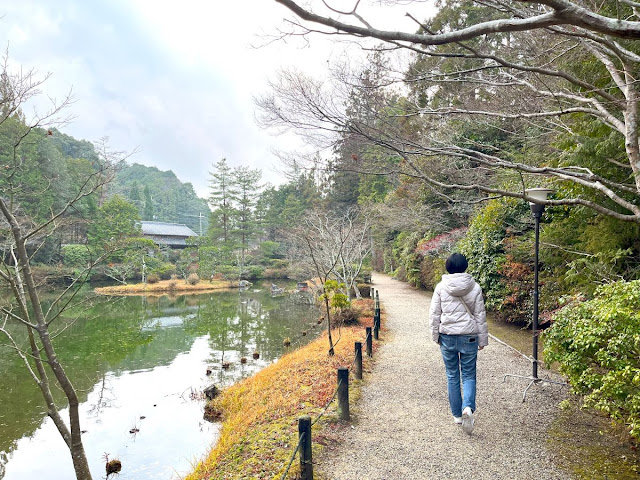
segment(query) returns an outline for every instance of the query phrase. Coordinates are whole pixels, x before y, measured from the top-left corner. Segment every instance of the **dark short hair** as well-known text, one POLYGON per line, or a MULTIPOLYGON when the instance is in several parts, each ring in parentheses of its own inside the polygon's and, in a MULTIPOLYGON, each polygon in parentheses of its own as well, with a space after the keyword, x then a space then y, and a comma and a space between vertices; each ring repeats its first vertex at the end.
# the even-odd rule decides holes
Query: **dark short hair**
POLYGON ((454 253, 448 257, 445 264, 445 267, 448 273, 452 274, 455 273, 461 273, 465 272, 468 266, 467 260, 465 256, 459 253, 454 253))

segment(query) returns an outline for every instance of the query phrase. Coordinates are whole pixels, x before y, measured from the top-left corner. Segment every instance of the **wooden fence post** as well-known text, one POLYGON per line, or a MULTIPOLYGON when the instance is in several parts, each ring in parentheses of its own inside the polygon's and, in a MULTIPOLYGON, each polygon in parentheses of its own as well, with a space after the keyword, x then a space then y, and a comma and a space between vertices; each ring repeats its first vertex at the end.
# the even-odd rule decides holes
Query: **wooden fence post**
POLYGON ((380 319, 380 309, 376 308, 374 316, 374 326, 373 330, 374 334, 374 339, 377 340, 379 339, 380 319))
POLYGON ((337 379, 338 385, 337 389, 338 403, 338 410, 340 419, 344 421, 350 421, 349 404, 349 372, 348 368, 338 368, 337 373, 337 379))
POLYGON ((312 452, 311 431, 312 424, 310 416, 306 415, 299 418, 298 424, 299 434, 299 439, 304 436, 301 441, 299 452, 301 477, 301 480, 313 480, 312 452))
POLYGON ((366 327, 366 352, 368 356, 368 357, 372 357, 372 340, 373 342, 372 333, 372 327, 366 327))
POLYGON ((362 342, 355 342, 355 378, 360 380, 363 378, 362 371, 362 342))

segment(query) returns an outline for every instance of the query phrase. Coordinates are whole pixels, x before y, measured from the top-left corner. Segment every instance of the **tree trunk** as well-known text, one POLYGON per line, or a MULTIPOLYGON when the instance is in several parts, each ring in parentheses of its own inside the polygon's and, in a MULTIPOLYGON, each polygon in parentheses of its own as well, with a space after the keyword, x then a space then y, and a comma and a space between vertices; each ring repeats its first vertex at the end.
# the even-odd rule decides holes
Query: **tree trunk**
POLYGON ((46 355, 49 360, 49 364, 69 403, 69 421, 71 432, 69 447, 77 480, 92 480, 88 462, 81 437, 81 432, 79 410, 79 401, 76 391, 59 361, 49 335, 48 328, 43 329, 45 330, 37 329, 46 355))
POLYGON ((361 293, 357 285, 357 282, 354 282, 353 284, 353 288, 356 295, 356 298, 360 300, 362 297, 361 293))
POLYGON ((626 129, 625 136, 625 148, 634 176, 635 186, 640 195, 640 150, 638 132, 638 104, 640 100, 637 89, 633 82, 628 86, 627 99, 627 105, 625 113, 625 125, 626 129))
POLYGON ((329 345, 330 346, 329 351, 329 355, 332 356, 334 355, 334 345, 332 340, 331 327, 330 307, 327 293, 323 286, 325 305, 326 309, 327 321, 327 326, 329 345))
POLYGON ((49 409, 49 414, 58 428, 61 435, 66 441, 71 454, 77 480, 92 480, 87 459, 82 442, 79 413, 79 402, 76 391, 58 359, 49 334, 49 328, 38 296, 37 287, 30 268, 30 263, 21 227, 2 199, 0 199, 0 208, 5 218, 11 226, 12 234, 15 242, 18 262, 22 270, 22 280, 26 287, 25 292, 28 296, 32 307, 37 331, 48 363, 69 403, 69 413, 70 435, 63 422, 57 421, 58 410, 46 393, 48 386, 42 392, 49 409))

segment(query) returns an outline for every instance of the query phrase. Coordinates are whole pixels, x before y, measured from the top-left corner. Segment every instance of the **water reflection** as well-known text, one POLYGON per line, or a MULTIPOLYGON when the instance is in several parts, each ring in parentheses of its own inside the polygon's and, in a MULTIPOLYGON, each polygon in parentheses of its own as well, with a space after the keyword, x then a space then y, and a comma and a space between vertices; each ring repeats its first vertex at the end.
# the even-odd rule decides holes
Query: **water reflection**
MULTIPOLYGON (((56 340, 59 354, 81 397, 85 447, 95 479, 103 478, 105 470, 104 453, 123 462, 122 479, 168 478, 185 473, 215 439, 218 426, 202 420, 203 403, 195 394, 211 383, 227 386, 271 363, 283 353, 283 338, 290 337, 294 346, 310 340, 314 335, 300 336, 302 330, 318 331, 312 329, 318 314, 314 308, 290 303, 287 297, 273 298, 266 291, 230 292, 190 296, 144 298, 140 297, 119 298, 107 304, 96 305, 83 312, 72 312, 65 320, 65 329, 56 340), (260 359, 254 360, 253 351, 260 352, 260 359)), ((4 480, 35 478, 64 479, 73 478, 70 456, 51 421, 46 417, 40 394, 15 355, 0 346, 0 478, 4 480)))

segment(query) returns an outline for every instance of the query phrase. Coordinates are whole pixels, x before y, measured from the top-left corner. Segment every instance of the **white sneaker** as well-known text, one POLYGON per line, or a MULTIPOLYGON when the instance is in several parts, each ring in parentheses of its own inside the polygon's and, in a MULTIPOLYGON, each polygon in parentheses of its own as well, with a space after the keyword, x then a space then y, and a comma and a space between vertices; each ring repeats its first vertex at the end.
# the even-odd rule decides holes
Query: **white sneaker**
POLYGON ((454 423, 457 424, 462 424, 463 422, 463 421, 462 417, 455 417, 454 415, 453 420, 454 418, 454 423))
POLYGON ((470 407, 466 407, 462 413, 462 428, 465 433, 470 434, 472 433, 474 426, 474 419, 472 411, 470 407))

